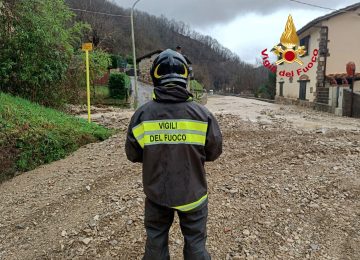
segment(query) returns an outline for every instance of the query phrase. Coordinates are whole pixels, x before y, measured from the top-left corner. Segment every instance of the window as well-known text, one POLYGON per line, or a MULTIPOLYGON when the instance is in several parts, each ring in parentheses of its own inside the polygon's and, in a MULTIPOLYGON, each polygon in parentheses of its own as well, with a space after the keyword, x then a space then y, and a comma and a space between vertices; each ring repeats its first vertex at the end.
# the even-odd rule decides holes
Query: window
POLYGON ((300 46, 305 46, 306 54, 302 57, 308 56, 310 51, 309 47, 310 49, 309 41, 310 43, 310 36, 307 36, 303 38, 300 41, 300 46))

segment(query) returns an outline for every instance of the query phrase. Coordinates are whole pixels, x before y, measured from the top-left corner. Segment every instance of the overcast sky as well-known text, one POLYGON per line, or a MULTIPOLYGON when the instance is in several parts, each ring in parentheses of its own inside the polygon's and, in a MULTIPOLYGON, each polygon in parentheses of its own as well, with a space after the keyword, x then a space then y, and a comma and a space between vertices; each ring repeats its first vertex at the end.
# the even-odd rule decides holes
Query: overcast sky
MULTIPOLYGON (((223 45, 239 55, 242 60, 252 63, 261 57, 261 51, 266 48, 271 49, 279 40, 284 29, 289 13, 293 16, 294 22, 297 30, 315 18, 331 12, 331 11, 304 5, 287 0, 181 0, 141 0, 135 8, 158 16, 162 14, 168 18, 182 21, 190 25, 192 29, 215 38, 223 45)), ((318 0, 316 1, 306 0, 301 1, 335 9, 342 8, 360 1, 348 0, 318 0)), ((123 7, 127 8, 131 6, 135 0, 112 0, 123 7)), ((184 50, 186 54, 186 46, 183 46, 184 50)))

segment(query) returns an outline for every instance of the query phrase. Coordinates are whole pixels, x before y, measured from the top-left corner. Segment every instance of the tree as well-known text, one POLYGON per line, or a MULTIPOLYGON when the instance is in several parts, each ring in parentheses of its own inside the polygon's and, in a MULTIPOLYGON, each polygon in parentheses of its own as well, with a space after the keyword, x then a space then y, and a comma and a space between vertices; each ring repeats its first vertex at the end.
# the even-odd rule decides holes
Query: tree
POLYGON ((270 99, 274 99, 276 94, 276 73, 270 72, 269 70, 268 74, 268 78, 267 82, 261 85, 258 90, 256 94, 257 97, 265 98, 270 99))
MULTIPOLYGON (((182 46, 185 55, 192 61, 195 77, 203 84, 206 89, 211 89, 229 91, 237 93, 252 91, 254 94, 261 84, 267 80, 267 74, 251 65, 244 62, 235 54, 228 49, 224 47, 216 40, 209 36, 203 35, 194 31, 185 23, 174 20, 170 20, 164 16, 157 17, 143 12, 135 11, 135 28, 137 56, 140 57, 155 50, 173 48, 178 45, 182 46)), ((96 38, 99 47, 111 53, 115 53, 127 58, 132 53, 130 25, 129 15, 131 10, 122 8, 116 5, 115 1, 105 0, 93 0, 89 1, 69 0, 65 1, 73 8, 106 13, 118 14, 123 16, 116 17, 77 11, 77 20, 86 22, 90 24, 93 30, 87 35, 88 39, 96 38)), ((128 64, 132 64, 132 56, 128 59, 128 64)))
POLYGON ((8 5, 4 4, 0 4, 0 13, 6 13, 7 15, 1 16, 0 23, 0 65, 0 90, 15 94, 46 105, 60 105, 66 98, 66 92, 62 86, 66 78, 66 73, 73 56, 75 48, 80 48, 82 33, 90 27, 78 22, 73 23, 73 14, 64 3, 64 0, 54 0, 50 1, 36 0, 30 1, 12 1, 11 12, 8 12, 8 5))

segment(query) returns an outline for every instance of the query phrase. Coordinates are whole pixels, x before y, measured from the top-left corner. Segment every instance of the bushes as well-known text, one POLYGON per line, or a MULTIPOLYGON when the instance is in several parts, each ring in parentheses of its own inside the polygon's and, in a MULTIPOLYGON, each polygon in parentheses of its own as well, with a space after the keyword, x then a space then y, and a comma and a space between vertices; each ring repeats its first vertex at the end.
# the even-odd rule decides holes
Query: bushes
POLYGON ((204 88, 201 83, 200 83, 196 80, 191 80, 190 83, 190 90, 191 92, 194 96, 194 100, 201 103, 201 98, 202 100, 204 88))
MULTIPOLYGON (((70 103, 75 104, 81 103, 82 99, 81 96, 84 91, 86 91, 86 82, 85 53, 82 51, 77 51, 73 56, 70 64, 66 74, 67 81, 64 85, 64 89, 66 90, 66 103, 70 103)), ((92 81, 95 79, 101 78, 108 70, 109 65, 111 61, 109 54, 99 49, 95 49, 89 53, 90 71, 90 80, 92 81)))
POLYGON ((203 92, 204 87, 203 87, 201 83, 200 83, 196 80, 191 80, 190 83, 190 90, 193 91, 199 92, 203 92))
POLYGON ((95 124, 88 124, 86 120, 81 119, 70 116, 55 110, 46 108, 23 99, 4 94, 0 92, 0 156, 2 159, 0 166, 0 181, 9 178, 17 171, 28 171, 42 164, 51 162, 63 158, 70 153, 75 151, 81 146, 88 143, 106 139, 112 134, 112 131, 95 124))
POLYGON ((40 103, 49 106, 60 106, 66 101, 67 91, 61 86, 66 80, 66 73, 68 69, 74 53, 74 49, 80 47, 82 35, 89 27, 81 23, 74 22, 74 15, 69 9, 63 0, 44 1, 40 0, 34 0, 32 1, 13 1, 13 5, 0 5, 0 91, 11 93, 40 103))
POLYGON ((268 81, 260 86, 258 90, 256 91, 255 96, 255 97, 269 99, 274 99, 276 94, 276 74, 271 72, 269 72, 268 75, 268 81))
POLYGON ((112 73, 111 75, 110 73, 109 85, 110 97, 118 99, 123 99, 128 98, 130 94, 129 92, 131 83, 130 82, 130 78, 124 73, 112 73))

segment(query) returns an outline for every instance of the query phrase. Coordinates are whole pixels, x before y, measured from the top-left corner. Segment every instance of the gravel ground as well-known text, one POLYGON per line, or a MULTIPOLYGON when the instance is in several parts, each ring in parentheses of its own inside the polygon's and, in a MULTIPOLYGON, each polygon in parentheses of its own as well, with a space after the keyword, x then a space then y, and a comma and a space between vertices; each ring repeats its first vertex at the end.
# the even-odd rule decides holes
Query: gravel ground
MULTIPOLYGON (((224 153, 217 162, 207 164, 209 195, 208 248, 214 259, 360 259, 360 121, 302 109, 231 97, 210 97, 208 107, 217 115, 224 137, 224 153)), ((85 146, 67 158, 16 177, 0 186, 0 259, 141 259, 144 250, 145 234, 143 226, 143 214, 144 198, 141 179, 141 165, 127 162, 124 152, 125 130, 132 114, 131 110, 103 109, 93 116, 94 121, 119 129, 119 133, 106 141, 85 146)), ((183 243, 177 219, 171 230, 170 245, 172 259, 182 259, 181 253, 183 243)))

